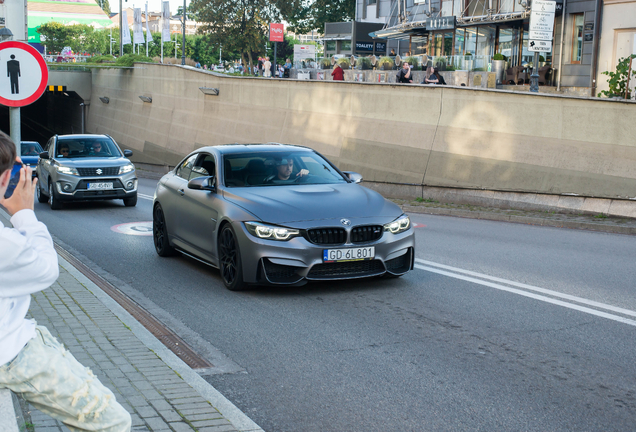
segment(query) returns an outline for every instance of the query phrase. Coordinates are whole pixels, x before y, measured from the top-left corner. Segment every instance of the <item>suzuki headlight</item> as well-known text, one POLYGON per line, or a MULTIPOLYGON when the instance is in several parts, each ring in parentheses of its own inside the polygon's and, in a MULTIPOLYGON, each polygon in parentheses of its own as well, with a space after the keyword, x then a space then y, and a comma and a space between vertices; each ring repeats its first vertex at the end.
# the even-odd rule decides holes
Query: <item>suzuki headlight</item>
POLYGON ((60 165, 56 165, 56 169, 58 173, 70 175, 80 176, 76 168, 60 165))
POLYGON ((246 229, 254 236, 263 239, 283 241, 286 241, 299 235, 299 230, 263 224, 255 222, 245 222, 246 229))
POLYGON ((119 172, 120 175, 123 174, 131 172, 135 169, 134 165, 131 163, 128 164, 120 167, 119 172))
POLYGON ((410 221, 409 216, 403 215, 391 223, 389 223, 384 225, 384 230, 396 234, 406 231, 410 228, 410 221))

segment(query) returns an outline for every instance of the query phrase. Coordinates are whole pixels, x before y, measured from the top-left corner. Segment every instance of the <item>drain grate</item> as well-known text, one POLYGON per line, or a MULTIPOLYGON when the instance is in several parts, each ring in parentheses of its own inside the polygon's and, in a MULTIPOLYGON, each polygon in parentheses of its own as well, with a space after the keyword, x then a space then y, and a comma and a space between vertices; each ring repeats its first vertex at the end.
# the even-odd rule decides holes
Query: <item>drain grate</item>
POLYGON ((96 273, 66 250, 55 244, 56 252, 105 292, 119 304, 168 348, 190 367, 193 369, 200 369, 213 368, 212 364, 200 356, 186 343, 178 336, 143 308, 118 289, 96 273))

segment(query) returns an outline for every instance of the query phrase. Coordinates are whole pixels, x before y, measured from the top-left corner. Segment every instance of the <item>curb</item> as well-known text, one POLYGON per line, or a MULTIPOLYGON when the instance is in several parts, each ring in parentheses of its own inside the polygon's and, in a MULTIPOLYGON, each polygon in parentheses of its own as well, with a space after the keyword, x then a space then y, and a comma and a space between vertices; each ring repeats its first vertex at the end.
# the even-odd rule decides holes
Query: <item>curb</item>
POLYGON ((609 233, 617 234, 636 235, 636 227, 626 227, 597 223, 563 220, 525 216, 500 214, 496 213, 475 211, 456 209, 448 209, 401 205, 403 211, 411 213, 451 216, 465 218, 507 222, 560 228, 577 229, 609 233))

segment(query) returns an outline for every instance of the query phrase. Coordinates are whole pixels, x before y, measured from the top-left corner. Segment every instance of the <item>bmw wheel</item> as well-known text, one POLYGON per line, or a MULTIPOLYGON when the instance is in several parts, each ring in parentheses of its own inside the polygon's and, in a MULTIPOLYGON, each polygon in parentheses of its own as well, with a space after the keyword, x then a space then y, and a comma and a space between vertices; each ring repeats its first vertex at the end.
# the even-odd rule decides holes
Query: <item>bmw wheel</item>
POLYGON ((176 251, 169 243, 167 228, 164 215, 161 207, 158 203, 153 210, 153 238, 156 251, 159 256, 166 257, 175 255, 176 251))
POLYGON ((49 183, 49 195, 48 199, 50 206, 51 210, 58 210, 62 208, 62 204, 57 195, 55 192, 54 188, 53 183, 49 183))
POLYGON ((243 280, 241 260, 238 243, 234 232, 231 225, 227 224, 222 228, 219 238, 219 263, 220 271, 224 284, 228 290, 239 291, 245 289, 246 285, 243 280))

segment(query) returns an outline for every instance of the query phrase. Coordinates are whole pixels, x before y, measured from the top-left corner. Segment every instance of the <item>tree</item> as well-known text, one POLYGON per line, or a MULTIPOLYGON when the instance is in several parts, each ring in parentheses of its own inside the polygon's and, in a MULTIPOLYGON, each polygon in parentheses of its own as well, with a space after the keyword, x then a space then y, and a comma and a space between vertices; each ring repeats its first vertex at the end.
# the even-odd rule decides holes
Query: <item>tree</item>
POLYGON ((355 17, 355 0, 316 0, 312 2, 306 2, 300 3, 300 0, 293 0, 287 4, 283 4, 283 0, 279 0, 279 5, 282 15, 286 21, 290 23, 290 29, 298 33, 303 34, 315 30, 322 34, 324 33, 324 25, 328 22, 345 22, 352 21, 355 17))
POLYGON ((207 23, 198 30, 207 34, 209 43, 216 46, 222 45, 224 50, 239 52, 244 64, 253 64, 253 56, 263 52, 266 45, 268 28, 269 23, 280 21, 280 13, 276 5, 268 0, 192 0, 191 7, 201 22, 207 23))
POLYGON ((109 0, 94 0, 107 15, 110 15, 111 11, 110 7, 109 0))

